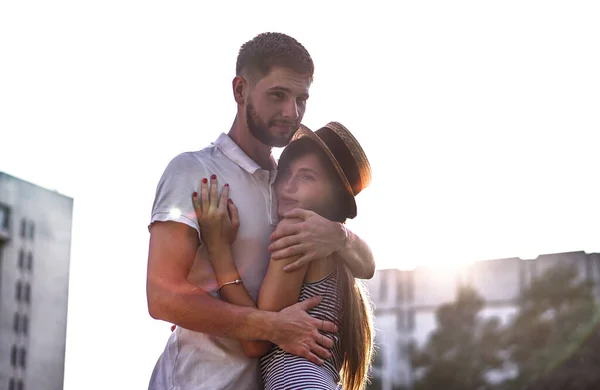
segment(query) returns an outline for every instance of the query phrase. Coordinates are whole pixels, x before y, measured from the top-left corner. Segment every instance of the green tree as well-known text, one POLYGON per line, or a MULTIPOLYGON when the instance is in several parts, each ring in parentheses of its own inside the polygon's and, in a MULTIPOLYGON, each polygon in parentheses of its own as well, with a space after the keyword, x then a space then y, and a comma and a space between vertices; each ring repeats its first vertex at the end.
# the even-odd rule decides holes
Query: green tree
POLYGON ((533 381, 551 370, 571 352, 582 339, 582 333, 588 330, 596 310, 592 292, 592 284, 579 279, 577 270, 573 266, 558 265, 548 269, 541 277, 535 279, 519 298, 519 311, 507 329, 505 335, 505 342, 509 360, 517 367, 518 375, 505 383, 504 389, 522 389, 533 381))
POLYGON ((500 356, 502 341, 502 333, 497 318, 482 318, 479 313, 483 309, 484 301, 473 288, 464 287, 459 290, 456 302, 443 305, 436 311, 437 328, 431 335, 426 345, 420 351, 413 347, 411 353, 411 360, 415 376, 414 390, 431 390, 435 389, 454 390, 481 390, 494 388, 486 381, 486 373, 503 365, 500 356))

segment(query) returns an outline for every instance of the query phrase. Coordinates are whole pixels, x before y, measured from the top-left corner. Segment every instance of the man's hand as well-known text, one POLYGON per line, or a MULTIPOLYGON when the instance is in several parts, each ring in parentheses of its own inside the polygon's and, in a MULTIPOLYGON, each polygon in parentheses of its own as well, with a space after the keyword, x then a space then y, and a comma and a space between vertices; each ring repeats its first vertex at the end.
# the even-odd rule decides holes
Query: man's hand
POLYGON ((317 306, 321 301, 321 297, 316 296, 295 304, 284 309, 278 313, 278 319, 274 335, 270 341, 277 345, 285 351, 294 355, 302 357, 318 365, 323 365, 323 359, 331 358, 331 353, 327 350, 333 347, 333 341, 319 331, 328 332, 337 332, 337 326, 330 322, 311 317, 306 311, 317 306))
POLYGON ((301 256, 298 260, 284 268, 285 271, 293 271, 314 260, 325 258, 335 252, 339 251, 343 248, 346 238, 344 230, 341 223, 331 221, 314 212, 307 210, 298 208, 290 211, 284 214, 284 218, 297 218, 303 221, 295 224, 278 225, 276 229, 271 236, 271 244, 268 249, 271 253, 272 260, 278 260, 295 256, 301 256))

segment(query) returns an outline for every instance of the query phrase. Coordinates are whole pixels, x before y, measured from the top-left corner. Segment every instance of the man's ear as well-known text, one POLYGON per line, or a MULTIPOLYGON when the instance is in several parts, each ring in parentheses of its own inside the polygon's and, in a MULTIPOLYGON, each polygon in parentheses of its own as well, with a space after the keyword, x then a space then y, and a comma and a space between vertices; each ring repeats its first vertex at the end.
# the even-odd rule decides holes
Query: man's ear
POLYGON ((237 76, 233 79, 232 84, 234 98, 237 104, 241 105, 245 104, 245 98, 249 90, 249 83, 241 76, 237 76))

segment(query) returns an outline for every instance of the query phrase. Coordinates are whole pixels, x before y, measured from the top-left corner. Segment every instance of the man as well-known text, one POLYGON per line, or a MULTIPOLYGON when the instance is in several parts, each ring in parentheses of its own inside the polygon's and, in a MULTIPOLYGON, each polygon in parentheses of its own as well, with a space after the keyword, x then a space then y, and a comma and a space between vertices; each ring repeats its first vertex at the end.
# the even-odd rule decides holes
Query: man
POLYGON ((298 303, 277 313, 229 304, 218 298, 216 281, 202 241, 191 200, 192 193, 198 190, 200 181, 216 175, 220 184, 229 184, 231 188, 230 198, 238 207, 241 225, 232 248, 242 281, 255 300, 271 256, 267 250, 270 240, 274 241, 269 248, 274 259, 303 254, 291 268, 335 252, 346 262, 356 277, 370 278, 374 271, 374 263, 368 246, 338 223, 334 223, 306 210, 297 210, 292 213, 305 221, 273 232, 277 217, 271 187, 275 177, 275 162, 271 154, 271 147, 285 147, 298 128, 304 114, 314 69, 312 59, 304 47, 293 38, 280 33, 264 33, 241 46, 232 87, 238 108, 236 117, 228 134, 223 134, 210 146, 200 151, 180 154, 170 162, 159 183, 152 213, 147 282, 147 294, 150 316, 178 325, 156 365, 150 383, 150 389, 261 389, 257 360, 245 357, 239 339, 257 339, 271 341, 289 352, 306 358, 318 364, 329 355, 330 339, 321 337, 319 330, 334 331, 336 325, 311 318, 305 311, 319 304, 319 298, 298 303))

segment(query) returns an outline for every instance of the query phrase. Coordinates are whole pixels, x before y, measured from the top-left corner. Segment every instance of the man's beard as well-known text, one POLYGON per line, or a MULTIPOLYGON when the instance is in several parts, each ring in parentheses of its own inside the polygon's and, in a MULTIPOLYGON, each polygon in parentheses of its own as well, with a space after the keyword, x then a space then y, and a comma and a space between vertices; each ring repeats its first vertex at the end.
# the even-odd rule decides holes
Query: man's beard
POLYGON ((253 136, 258 139, 262 143, 271 147, 286 147, 295 133, 295 130, 288 135, 283 135, 279 136, 271 134, 268 132, 269 126, 259 118, 251 102, 249 101, 246 107, 246 120, 248 128, 253 136))

